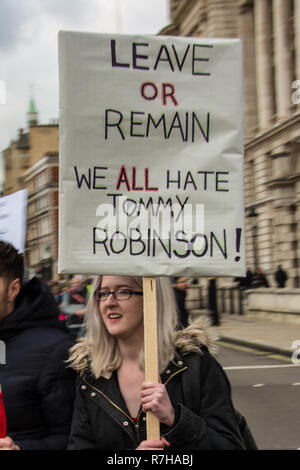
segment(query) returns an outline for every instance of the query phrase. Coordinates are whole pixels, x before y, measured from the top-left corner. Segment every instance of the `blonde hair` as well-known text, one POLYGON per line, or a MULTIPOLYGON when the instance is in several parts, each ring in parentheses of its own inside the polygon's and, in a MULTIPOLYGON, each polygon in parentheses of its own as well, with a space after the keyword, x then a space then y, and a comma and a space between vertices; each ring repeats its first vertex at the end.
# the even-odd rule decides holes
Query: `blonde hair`
MULTIPOLYGON (((82 372, 90 368, 96 378, 102 377, 109 378, 114 370, 118 369, 122 362, 122 358, 115 338, 109 334, 103 322, 99 309, 99 304, 94 297, 94 293, 101 285, 102 276, 99 276, 94 284, 93 291, 89 299, 85 316, 85 323, 86 333, 70 350, 70 356, 68 362, 73 369, 82 372)), ((193 325, 191 325, 183 331, 177 331, 177 307, 173 289, 169 279, 166 277, 158 277, 156 285, 157 293, 157 320, 158 342, 159 372, 162 372, 169 362, 174 358, 176 349, 179 348, 181 353, 185 354, 191 351, 199 351, 199 346, 203 338, 199 336, 199 330, 193 325)), ((143 277, 133 277, 139 286, 143 287, 143 277)), ((141 350, 140 361, 140 366, 144 370, 144 354, 141 350)))

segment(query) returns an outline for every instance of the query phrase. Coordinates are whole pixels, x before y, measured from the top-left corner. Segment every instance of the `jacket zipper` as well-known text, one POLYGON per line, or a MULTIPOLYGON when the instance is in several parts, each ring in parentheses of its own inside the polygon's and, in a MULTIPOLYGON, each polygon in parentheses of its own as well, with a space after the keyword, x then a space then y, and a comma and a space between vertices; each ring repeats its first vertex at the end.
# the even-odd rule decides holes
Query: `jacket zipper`
POLYGON ((168 378, 164 383, 164 385, 167 385, 173 377, 187 369, 187 366, 185 366, 185 367, 175 372, 169 377, 168 378))
POLYGON ((92 385, 84 379, 85 383, 90 386, 90 387, 98 392, 103 396, 116 408, 122 413, 135 425, 135 423, 133 419, 123 410, 116 404, 103 392, 97 388, 92 385))
POLYGON ((140 443, 139 428, 139 420, 142 412, 142 408, 140 409, 137 417, 136 422, 122 409, 116 404, 103 392, 94 386, 84 379, 85 383, 93 389, 97 391, 99 393, 110 402, 110 403, 130 420, 134 426, 137 440, 137 443, 140 443))
POLYGON ((136 423, 134 423, 135 427, 136 436, 138 444, 140 443, 139 427, 139 423, 140 417, 142 413, 142 407, 141 407, 138 414, 136 419, 136 423))
MULTIPOLYGON (((142 409, 141 407, 137 416, 136 422, 122 409, 116 404, 103 392, 94 386, 92 385, 84 379, 85 383, 90 387, 95 390, 99 393, 105 398, 117 409, 130 420, 130 421, 134 426, 136 434, 137 442, 140 443, 139 426, 139 421, 142 413, 142 409)), ((173 377, 187 369, 187 367, 185 367, 173 373, 164 383, 165 387, 168 384, 173 377)))

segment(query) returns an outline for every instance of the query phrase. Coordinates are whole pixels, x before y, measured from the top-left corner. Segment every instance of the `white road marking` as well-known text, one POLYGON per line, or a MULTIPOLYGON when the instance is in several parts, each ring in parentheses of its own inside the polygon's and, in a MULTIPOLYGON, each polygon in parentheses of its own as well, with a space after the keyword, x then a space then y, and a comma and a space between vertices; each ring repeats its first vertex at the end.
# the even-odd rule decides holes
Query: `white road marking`
POLYGON ((252 386, 254 387, 262 387, 266 384, 256 384, 254 385, 252 386))
POLYGON ((246 369, 244 370, 251 369, 260 369, 277 368, 296 367, 298 366, 294 364, 279 364, 277 365, 266 365, 240 366, 223 367, 224 370, 241 370, 246 369))
POLYGON ((291 386, 299 386, 300 384, 300 382, 296 382, 291 384, 293 385, 291 386))

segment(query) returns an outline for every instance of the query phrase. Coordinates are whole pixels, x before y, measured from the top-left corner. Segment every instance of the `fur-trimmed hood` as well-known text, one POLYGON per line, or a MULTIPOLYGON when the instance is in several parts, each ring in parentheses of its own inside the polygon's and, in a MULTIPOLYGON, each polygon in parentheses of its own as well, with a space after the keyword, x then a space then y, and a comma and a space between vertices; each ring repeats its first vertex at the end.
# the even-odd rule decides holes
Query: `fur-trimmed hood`
POLYGON ((192 322, 189 326, 184 329, 180 330, 176 332, 174 340, 175 344, 175 349, 179 351, 183 355, 193 351, 197 351, 201 350, 201 347, 206 347, 211 354, 216 354, 218 348, 216 343, 219 337, 214 327, 212 327, 210 319, 206 316, 200 315, 197 319, 192 322))

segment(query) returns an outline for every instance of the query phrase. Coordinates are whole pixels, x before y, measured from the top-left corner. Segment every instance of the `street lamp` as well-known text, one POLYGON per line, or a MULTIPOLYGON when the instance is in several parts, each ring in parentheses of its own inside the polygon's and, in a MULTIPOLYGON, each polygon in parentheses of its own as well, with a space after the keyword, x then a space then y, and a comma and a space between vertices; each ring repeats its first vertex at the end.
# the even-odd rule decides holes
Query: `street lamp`
POLYGON ((255 224, 255 220, 258 215, 254 207, 251 207, 247 215, 247 217, 251 218, 253 220, 252 229, 253 252, 254 256, 254 265, 255 271, 258 267, 258 259, 257 240, 257 225, 255 224))

